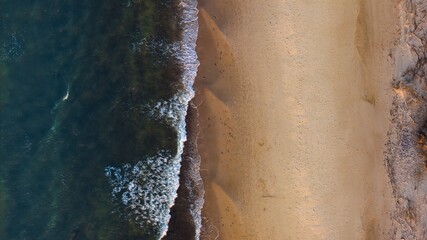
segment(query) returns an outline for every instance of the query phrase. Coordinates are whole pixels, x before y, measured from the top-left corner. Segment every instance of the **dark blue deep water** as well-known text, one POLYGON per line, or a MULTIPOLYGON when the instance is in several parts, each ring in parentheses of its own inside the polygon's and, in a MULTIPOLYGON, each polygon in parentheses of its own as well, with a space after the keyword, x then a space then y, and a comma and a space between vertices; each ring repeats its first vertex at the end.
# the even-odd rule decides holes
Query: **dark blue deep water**
POLYGON ((194 35, 194 26, 189 32, 184 23, 195 19, 186 19, 186 5, 177 0, 5 0, 0 0, 0 239, 11 240, 64 239, 68 240, 99 239, 123 240, 142 239, 158 239, 166 233, 170 209, 176 194, 183 142, 185 141, 185 115, 188 101, 192 96, 191 86, 197 64, 188 35, 194 35))

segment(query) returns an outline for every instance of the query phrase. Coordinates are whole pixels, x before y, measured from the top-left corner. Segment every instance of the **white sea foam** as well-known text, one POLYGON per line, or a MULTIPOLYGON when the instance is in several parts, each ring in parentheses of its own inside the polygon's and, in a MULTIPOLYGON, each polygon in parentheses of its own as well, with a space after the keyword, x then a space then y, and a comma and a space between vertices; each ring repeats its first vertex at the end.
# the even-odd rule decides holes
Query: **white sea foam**
POLYGON ((143 49, 149 52, 154 53, 158 53, 164 56, 170 55, 175 56, 179 51, 181 46, 180 42, 168 43, 161 39, 154 37, 146 37, 136 42, 131 43, 131 50, 134 52, 139 52, 143 49))
POLYGON ((23 53, 22 41, 23 40, 17 37, 19 36, 15 33, 12 33, 7 36, 1 43, 0 54, 0 61, 11 62, 13 62, 19 60, 23 53))
POLYGON ((125 206, 127 217, 133 220, 137 224, 144 226, 148 225, 162 232, 166 230, 167 224, 170 218, 169 213, 169 207, 171 203, 170 196, 175 194, 175 187, 178 183, 179 179, 176 178, 176 172, 179 172, 179 163, 178 159, 172 156, 167 152, 159 152, 157 156, 148 158, 140 161, 134 165, 126 164, 121 167, 106 167, 106 175, 109 179, 113 187, 112 193, 114 198, 120 201, 125 206))
MULTIPOLYGON (((186 126, 185 120, 189 102, 194 96, 193 84, 197 73, 197 68, 199 64, 195 50, 198 30, 197 13, 197 0, 184 0, 179 4, 183 9, 183 17, 182 26, 184 30, 181 43, 165 44, 155 39, 145 39, 132 45, 134 52, 142 45, 152 50, 171 51, 183 66, 182 81, 184 88, 169 99, 153 104, 149 113, 153 118, 164 120, 176 129, 178 139, 176 155, 172 156, 169 152, 161 151, 155 156, 143 159, 134 165, 126 164, 122 166, 109 166, 105 169, 106 175, 109 179, 113 189, 112 193, 114 197, 119 199, 129 212, 129 217, 135 222, 144 226, 151 225, 159 230, 159 239, 166 235, 170 216, 170 208, 173 206, 179 184, 179 175, 184 144, 187 139, 186 126)), ((201 217, 194 217, 195 226, 201 227, 201 217)), ((199 232, 197 228, 195 239, 199 239, 199 232)), ((200 216, 200 212, 194 214, 200 216)))

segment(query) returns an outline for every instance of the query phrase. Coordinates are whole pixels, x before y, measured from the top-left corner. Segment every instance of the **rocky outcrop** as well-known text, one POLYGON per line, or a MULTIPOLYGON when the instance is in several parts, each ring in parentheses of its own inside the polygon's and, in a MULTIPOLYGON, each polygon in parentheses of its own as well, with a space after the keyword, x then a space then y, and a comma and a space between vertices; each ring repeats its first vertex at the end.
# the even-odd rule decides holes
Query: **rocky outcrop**
POLYGON ((395 70, 393 84, 396 94, 393 100, 393 106, 391 111, 392 121, 389 133, 389 140, 387 144, 386 163, 396 199, 396 209, 393 214, 394 224, 394 239, 427 239, 427 172, 426 168, 427 150, 427 81, 426 77, 427 69, 427 1, 417 0, 403 0, 400 4, 400 37, 393 55, 395 62, 395 70))

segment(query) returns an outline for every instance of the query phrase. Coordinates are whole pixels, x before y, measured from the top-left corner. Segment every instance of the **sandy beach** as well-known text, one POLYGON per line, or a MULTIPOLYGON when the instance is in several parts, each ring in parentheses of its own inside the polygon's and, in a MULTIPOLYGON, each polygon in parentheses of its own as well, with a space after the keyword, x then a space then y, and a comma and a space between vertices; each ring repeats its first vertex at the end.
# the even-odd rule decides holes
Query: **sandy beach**
POLYGON ((201 172, 206 190, 203 220, 202 239, 391 239, 391 215, 394 201, 384 162, 383 152, 390 123, 390 110, 393 92, 391 86, 393 61, 390 56, 397 29, 398 16, 396 6, 392 1, 335 0, 315 1, 287 0, 255 1, 202 0, 199 4, 199 29, 198 52, 201 63, 196 81, 197 95, 195 102, 198 106, 201 133, 198 142, 202 161, 201 172))

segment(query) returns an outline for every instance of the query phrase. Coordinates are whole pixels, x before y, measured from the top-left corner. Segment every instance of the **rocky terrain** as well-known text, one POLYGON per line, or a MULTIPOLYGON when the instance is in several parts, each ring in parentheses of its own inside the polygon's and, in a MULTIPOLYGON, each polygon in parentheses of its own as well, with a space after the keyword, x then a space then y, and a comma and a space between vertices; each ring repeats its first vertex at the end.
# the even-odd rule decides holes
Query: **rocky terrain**
POLYGON ((393 214, 393 229, 394 239, 427 239, 427 170, 426 166, 427 154, 427 87, 426 82, 427 62, 427 2, 419 0, 404 0, 399 4, 400 20, 399 38, 392 56, 395 62, 395 70, 393 84, 396 95, 393 100, 393 106, 391 111, 392 121, 389 134, 389 140, 387 144, 386 163, 396 199, 396 208, 393 214))

